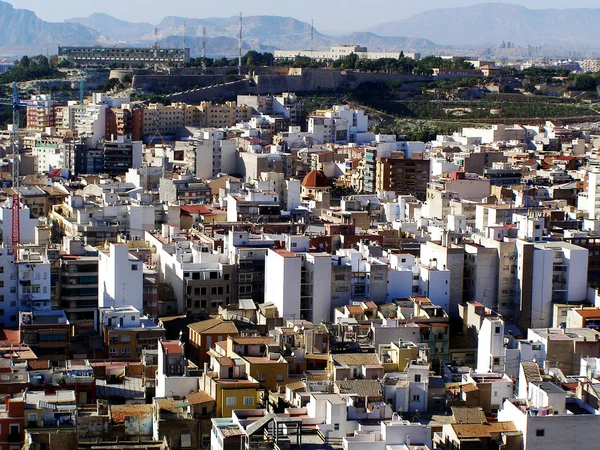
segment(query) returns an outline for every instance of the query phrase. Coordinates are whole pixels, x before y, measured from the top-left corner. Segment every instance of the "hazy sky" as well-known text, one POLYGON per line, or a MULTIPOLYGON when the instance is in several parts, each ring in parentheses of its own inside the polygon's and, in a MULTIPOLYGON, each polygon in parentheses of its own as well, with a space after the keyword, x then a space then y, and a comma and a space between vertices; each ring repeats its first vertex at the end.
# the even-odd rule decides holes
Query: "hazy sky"
MULTIPOLYGON (((25 8, 33 11, 41 18, 48 21, 61 21, 67 18, 87 16, 95 12, 104 12, 120 19, 136 22, 150 22, 156 25, 165 15, 200 18, 209 17, 229 17, 242 11, 244 15, 273 15, 290 16, 309 22, 314 18, 315 28, 321 31, 343 30, 349 28, 354 31, 363 29, 384 22, 400 19, 425 10, 440 7, 465 6, 481 3, 485 1, 453 0, 434 0, 415 2, 411 0, 293 0, 265 0, 259 1, 237 0, 104 0, 100 1, 84 0, 6 0, 16 8, 25 8)), ((598 0, 572 0, 568 2, 561 0, 522 0, 503 3, 517 3, 533 9, 550 8, 580 7, 595 8, 600 7, 598 0)))

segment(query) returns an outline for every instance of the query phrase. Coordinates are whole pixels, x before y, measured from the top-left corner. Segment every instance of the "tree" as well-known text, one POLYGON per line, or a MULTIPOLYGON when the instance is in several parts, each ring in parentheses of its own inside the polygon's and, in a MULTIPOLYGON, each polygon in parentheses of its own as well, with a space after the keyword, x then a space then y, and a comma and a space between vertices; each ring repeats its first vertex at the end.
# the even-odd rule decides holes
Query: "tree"
POLYGON ((526 82, 523 86, 524 91, 532 94, 536 92, 536 86, 534 83, 530 82, 526 82))
POLYGON ((597 87, 597 79, 592 76, 587 74, 583 74, 576 77, 575 82, 573 86, 574 90, 583 91, 595 91, 597 87))

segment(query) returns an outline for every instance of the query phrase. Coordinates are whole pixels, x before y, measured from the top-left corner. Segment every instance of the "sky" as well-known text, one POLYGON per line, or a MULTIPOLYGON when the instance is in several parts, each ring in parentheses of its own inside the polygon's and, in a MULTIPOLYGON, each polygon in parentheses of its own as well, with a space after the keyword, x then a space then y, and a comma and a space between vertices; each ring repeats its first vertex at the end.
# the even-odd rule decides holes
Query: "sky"
MULTIPOLYGON (((405 18, 428 9, 467 6, 485 2, 469 0, 433 0, 418 2, 411 0, 346 0, 342 2, 335 0, 264 0, 257 2, 245 0, 223 0, 219 1, 203 0, 103 0, 99 2, 90 0, 6 0, 16 8, 28 9, 34 11, 38 17, 47 21, 60 22, 67 18, 84 17, 96 12, 103 12, 123 20, 134 22, 148 22, 156 24, 165 16, 176 16, 196 18, 215 17, 227 17, 239 14, 240 10, 245 15, 272 15, 289 16, 308 22, 314 20, 315 28, 322 32, 330 32, 346 30, 358 31, 381 23, 405 18)), ((557 8, 600 8, 599 0, 572 0, 566 4, 563 0, 516 0, 503 3, 516 3, 534 9, 557 8)))

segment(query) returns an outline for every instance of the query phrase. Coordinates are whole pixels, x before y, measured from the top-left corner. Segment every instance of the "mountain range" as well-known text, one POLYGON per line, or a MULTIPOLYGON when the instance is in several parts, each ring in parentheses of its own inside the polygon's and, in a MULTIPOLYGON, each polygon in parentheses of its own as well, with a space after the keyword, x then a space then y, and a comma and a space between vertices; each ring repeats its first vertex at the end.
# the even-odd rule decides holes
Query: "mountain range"
MULTIPOLYGON (((367 30, 352 32, 344 36, 332 37, 311 29, 311 25, 291 17, 271 16, 251 16, 243 18, 243 50, 272 51, 276 49, 296 50, 313 48, 317 50, 340 44, 357 44, 365 46, 374 51, 417 51, 427 54, 435 53, 441 49, 476 48, 484 46, 496 46, 502 41, 511 41, 517 45, 554 46, 573 49, 600 49, 600 36, 596 31, 600 18, 600 9, 534 10, 512 4, 488 3, 462 8, 433 9, 402 20, 385 23, 367 30)), ((99 12, 86 17, 66 19, 63 23, 51 23, 38 18, 32 11, 13 8, 10 4, 0 0, 0 55, 7 56, 47 52, 54 53, 57 45, 117 45, 150 46, 157 37, 160 46, 179 47, 183 45, 185 23, 186 46, 190 47, 192 56, 200 56, 202 44, 202 29, 206 27, 207 55, 212 56, 235 56, 237 52, 239 29, 239 17, 219 18, 188 18, 167 16, 158 24, 128 22, 99 12)))
POLYGON ((600 48, 600 36, 597 31, 600 21, 600 8, 590 9, 579 8, 567 9, 542 9, 536 10, 513 4, 499 3, 485 3, 467 7, 436 9, 426 11, 405 19, 384 23, 369 30, 385 36, 409 35, 417 35, 446 46, 469 46, 496 45, 502 41, 510 41, 519 45, 572 47, 573 49, 600 48))

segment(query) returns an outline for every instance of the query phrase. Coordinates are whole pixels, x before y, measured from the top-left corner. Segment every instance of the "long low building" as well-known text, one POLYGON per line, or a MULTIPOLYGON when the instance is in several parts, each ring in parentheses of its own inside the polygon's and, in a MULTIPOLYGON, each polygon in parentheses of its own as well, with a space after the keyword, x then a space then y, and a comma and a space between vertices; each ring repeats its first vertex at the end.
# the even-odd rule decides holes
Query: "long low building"
POLYGON ((366 47, 355 45, 343 45, 341 46, 331 47, 329 51, 319 50, 274 50, 274 56, 276 60, 291 59, 298 57, 305 57, 320 61, 341 59, 355 53, 360 59, 376 59, 389 58, 398 59, 402 54, 415 60, 420 59, 420 54, 413 52, 369 52, 366 47))
POLYGON ((164 65, 170 61, 173 63, 188 63, 190 58, 190 48, 161 48, 155 49, 151 47, 108 47, 94 46, 90 47, 58 46, 58 56, 68 60, 74 63, 82 64, 106 66, 112 64, 151 64, 164 65))

